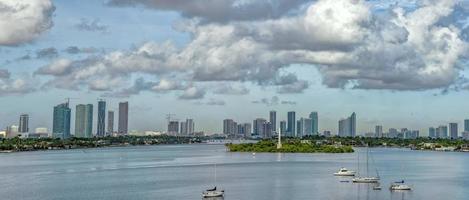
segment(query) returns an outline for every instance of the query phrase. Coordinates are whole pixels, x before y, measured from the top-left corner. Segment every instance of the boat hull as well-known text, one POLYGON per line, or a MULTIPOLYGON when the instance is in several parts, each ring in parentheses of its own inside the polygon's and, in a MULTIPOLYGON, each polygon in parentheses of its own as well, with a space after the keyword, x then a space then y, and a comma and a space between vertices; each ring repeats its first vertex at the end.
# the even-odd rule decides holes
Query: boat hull
POLYGON ((380 178, 373 177, 369 177, 371 178, 356 178, 352 179, 352 182, 357 183, 378 183, 379 179, 380 178))
POLYGON ((225 194, 224 193, 223 191, 205 191, 207 192, 203 192, 202 196, 205 198, 216 197, 221 197, 225 194))

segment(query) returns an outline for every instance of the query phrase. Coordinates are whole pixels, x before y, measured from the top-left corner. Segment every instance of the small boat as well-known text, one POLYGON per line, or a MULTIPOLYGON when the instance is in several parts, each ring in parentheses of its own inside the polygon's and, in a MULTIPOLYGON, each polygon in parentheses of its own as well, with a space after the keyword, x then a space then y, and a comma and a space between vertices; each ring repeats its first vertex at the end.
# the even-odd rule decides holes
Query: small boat
POLYGON ((382 189, 379 183, 377 183, 377 184, 373 186, 373 190, 381 190, 382 189))
POLYGON ((401 181, 392 183, 390 187, 390 190, 411 190, 411 187, 410 186, 405 184, 404 181, 404 180, 401 181))
POLYGON ((342 167, 338 172, 334 173, 334 176, 355 176, 355 173, 357 172, 353 171, 349 171, 348 169, 342 167))
POLYGON ((354 178, 353 177, 352 182, 357 183, 379 183, 377 182, 381 179, 378 177, 356 177, 358 178, 354 178))
POLYGON ((216 185, 213 189, 208 189, 202 193, 202 195, 204 198, 219 197, 223 197, 224 193, 224 190, 217 190, 217 189, 216 185))

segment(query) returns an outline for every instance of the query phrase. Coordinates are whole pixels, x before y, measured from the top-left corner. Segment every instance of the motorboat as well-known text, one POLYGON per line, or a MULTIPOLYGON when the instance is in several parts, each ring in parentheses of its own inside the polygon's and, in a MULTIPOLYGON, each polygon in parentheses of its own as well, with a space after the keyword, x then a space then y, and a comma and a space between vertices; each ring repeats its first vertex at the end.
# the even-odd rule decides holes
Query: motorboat
POLYGON ((338 172, 334 173, 334 176, 355 176, 355 173, 357 172, 353 171, 349 171, 348 169, 341 167, 343 168, 340 168, 338 172))
POLYGON ((217 190, 217 189, 216 185, 213 189, 208 189, 202 193, 202 195, 204 198, 219 197, 223 197, 224 193, 224 190, 217 190))
POLYGON ((390 190, 411 190, 411 187, 403 182, 405 181, 403 180, 401 181, 392 183, 390 187, 390 190))

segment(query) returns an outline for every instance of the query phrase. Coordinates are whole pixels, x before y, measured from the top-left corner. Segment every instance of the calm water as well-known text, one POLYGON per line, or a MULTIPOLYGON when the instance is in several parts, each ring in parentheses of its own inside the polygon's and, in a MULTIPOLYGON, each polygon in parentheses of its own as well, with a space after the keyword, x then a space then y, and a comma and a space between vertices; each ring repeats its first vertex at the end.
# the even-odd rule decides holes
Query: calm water
MULTIPOLYGON (((272 154, 228 153, 222 145, 177 145, 173 146, 151 146, 59 151, 29 152, 6 154, 0 154, 0 199, 49 200, 63 200, 104 199, 108 200, 129 199, 200 199, 201 191, 214 184, 214 167, 213 163, 217 163, 217 181, 219 186, 226 190, 225 200, 318 199, 324 200, 375 199, 413 199, 417 200, 440 199, 465 200, 469 199, 469 153, 424 152, 401 149, 370 149, 382 179, 382 191, 376 191, 366 184, 358 184, 339 182, 346 179, 332 176, 341 166, 357 170, 357 154, 272 154), (388 188, 391 181, 400 180, 403 176, 413 187, 414 191, 400 192, 390 192, 388 188)), ((357 149, 363 159, 365 149, 357 149)))

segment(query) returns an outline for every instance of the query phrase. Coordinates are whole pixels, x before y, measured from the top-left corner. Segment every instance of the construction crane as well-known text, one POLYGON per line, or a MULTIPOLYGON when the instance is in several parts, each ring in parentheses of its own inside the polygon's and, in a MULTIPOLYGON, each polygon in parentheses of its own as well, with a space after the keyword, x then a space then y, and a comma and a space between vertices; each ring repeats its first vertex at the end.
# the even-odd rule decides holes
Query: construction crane
POLYGON ((169 114, 166 115, 166 118, 168 122, 168 124, 173 120, 177 120, 179 119, 175 119, 173 118, 173 119, 171 118, 177 116, 174 114, 169 113, 169 114))
POLYGON ((68 106, 69 104, 71 99, 77 99, 79 98, 68 97, 66 98, 65 99, 68 106))

